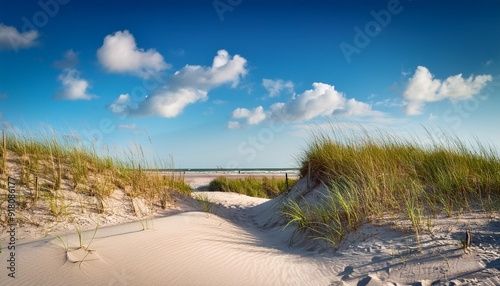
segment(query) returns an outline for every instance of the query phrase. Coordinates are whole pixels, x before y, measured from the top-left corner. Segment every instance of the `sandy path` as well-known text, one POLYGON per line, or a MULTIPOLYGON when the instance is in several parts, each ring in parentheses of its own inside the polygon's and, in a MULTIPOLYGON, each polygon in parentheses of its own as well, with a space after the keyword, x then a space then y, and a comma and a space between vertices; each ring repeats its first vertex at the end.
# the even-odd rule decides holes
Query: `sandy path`
MULTIPOLYGON (((315 280, 323 286, 327 281, 317 261, 298 254, 288 253, 272 247, 272 237, 263 238, 262 233, 258 235, 254 232, 214 215, 198 212, 188 212, 154 220, 154 229, 143 231, 139 223, 121 225, 98 230, 98 235, 89 248, 96 250, 92 255, 96 260, 89 259, 80 264, 68 262, 62 242, 54 239, 37 241, 18 246, 16 254, 17 260, 16 279, 6 279, 6 269, 1 269, 2 285, 186 285, 306 285, 315 280)), ((64 242, 69 241, 70 251, 78 246, 78 239, 76 235, 61 236, 64 242)), ((90 241, 91 233, 86 232, 84 241, 90 241)))

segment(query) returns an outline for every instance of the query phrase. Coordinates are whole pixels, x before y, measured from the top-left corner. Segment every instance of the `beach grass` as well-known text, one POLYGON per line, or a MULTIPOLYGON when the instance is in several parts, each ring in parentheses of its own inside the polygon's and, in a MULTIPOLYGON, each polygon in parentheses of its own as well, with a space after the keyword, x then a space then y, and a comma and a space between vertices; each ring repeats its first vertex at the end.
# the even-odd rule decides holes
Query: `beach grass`
POLYGON ((313 238, 322 238, 337 242, 346 232, 354 230, 363 223, 369 220, 382 218, 388 215, 408 219, 411 223, 411 230, 417 234, 432 227, 432 217, 443 214, 449 217, 468 211, 496 212, 500 210, 500 159, 496 148, 482 144, 477 140, 473 142, 466 142, 454 135, 440 141, 428 133, 429 138, 405 139, 393 135, 380 132, 376 135, 347 133, 339 131, 314 133, 307 147, 299 156, 301 177, 309 178, 311 186, 323 185, 326 190, 325 197, 318 202, 309 202, 303 199, 301 205, 291 199, 285 202, 282 212, 288 226, 292 224, 300 230, 310 233, 313 238))
MULTIPOLYGON (((189 195, 191 191, 190 187, 184 180, 183 175, 172 172, 164 172, 163 169, 173 169, 173 158, 149 160, 144 153, 141 146, 136 144, 127 150, 112 155, 109 149, 99 148, 95 144, 85 145, 74 136, 61 135, 51 130, 44 130, 37 132, 21 132, 9 131, 5 132, 5 149, 0 145, 2 160, 7 162, 2 164, 2 171, 6 170, 9 163, 17 169, 20 177, 18 184, 28 191, 19 196, 26 199, 26 208, 39 207, 46 207, 56 219, 63 218, 69 215, 68 208, 70 204, 67 198, 73 193, 79 196, 81 206, 103 213, 107 210, 105 201, 112 197, 117 189, 121 189, 131 201, 135 198, 147 201, 150 206, 158 206, 165 209, 175 193, 189 195), (89 206, 89 202, 93 203, 93 207, 89 206)), ((2 180, 7 178, 7 173, 3 171, 2 180)), ((13 172, 17 170, 8 170, 13 172)))
POLYGON ((215 210, 215 204, 212 202, 211 201, 209 197, 206 193, 195 193, 194 196, 195 199, 199 202, 202 209, 208 216, 209 213, 213 213, 215 210))
MULTIPOLYGON (((248 196, 266 198, 274 198, 283 193, 288 191, 287 188, 287 183, 285 178, 267 177, 256 177, 236 178, 232 178, 225 176, 221 176, 211 181, 207 190, 211 191, 232 192, 243 194, 248 196)), ((291 189, 298 180, 288 178, 288 188, 291 189)))

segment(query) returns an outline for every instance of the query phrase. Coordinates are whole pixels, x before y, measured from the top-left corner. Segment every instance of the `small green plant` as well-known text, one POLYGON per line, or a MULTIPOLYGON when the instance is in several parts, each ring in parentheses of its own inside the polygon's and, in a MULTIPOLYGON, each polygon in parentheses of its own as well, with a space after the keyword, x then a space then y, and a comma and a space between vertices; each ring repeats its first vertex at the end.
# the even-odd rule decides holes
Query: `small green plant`
POLYGON ((80 228, 75 225, 74 226, 77 232, 79 244, 79 248, 83 248, 84 244, 83 243, 82 232, 80 228))
POLYGON ((44 191, 45 200, 47 200, 49 204, 49 209, 50 211, 57 220, 61 217, 69 214, 68 210, 68 206, 64 196, 63 192, 59 191, 46 191, 45 193, 44 191))
POLYGON ((432 217, 428 215, 426 221, 426 223, 427 231, 432 234, 433 232, 434 227, 434 223, 432 217))
POLYGON ((78 242, 78 247, 75 249, 70 249, 68 237, 69 236, 65 235, 65 241, 60 235, 56 235, 55 238, 59 241, 60 241, 66 253, 70 253, 69 252, 82 250, 85 252, 84 253, 83 257, 79 258, 78 261, 72 261, 75 262, 79 262, 79 266, 81 267, 81 265, 85 260, 88 256, 90 254, 94 251, 90 249, 90 246, 94 240, 99 227, 97 224, 88 243, 85 243, 83 236, 83 232, 82 231, 78 226, 74 225, 76 231, 78 242))
POLYGON ((0 149, 2 157, 0 169, 0 174, 6 174, 7 172, 7 139, 5 131, 2 131, 2 148, 0 149))
POLYGON ((66 238, 66 242, 64 241, 60 235, 56 235, 55 238, 59 241, 60 241, 66 253, 67 252, 69 251, 69 245, 67 235, 66 238))
POLYGON ((145 230, 154 229, 154 226, 152 217, 148 216, 138 220, 140 222, 142 226, 142 230, 144 231, 145 230))
POLYGON ((90 246, 94 239, 99 227, 97 224, 90 240, 86 246, 84 244, 82 238, 81 230, 78 227, 77 230, 79 238, 80 245, 80 249, 84 249, 86 253, 84 257, 82 259, 79 264, 81 268, 81 265, 85 260, 88 255, 93 251, 91 249, 90 251, 90 246))
POLYGON ((198 194, 194 194, 194 198, 199 202, 201 206, 203 211, 208 214, 212 212, 214 208, 214 203, 212 203, 209 199, 208 195, 204 193, 196 193, 198 194))
POLYGON ((293 239, 297 233, 302 232, 302 233, 306 232, 312 228, 312 223, 309 215, 311 211, 310 207, 307 203, 303 206, 299 205, 295 200, 289 200, 284 203, 282 207, 281 214, 287 222, 282 229, 284 229, 291 225, 295 226, 295 228, 291 235, 289 241, 291 245, 293 243, 293 239))

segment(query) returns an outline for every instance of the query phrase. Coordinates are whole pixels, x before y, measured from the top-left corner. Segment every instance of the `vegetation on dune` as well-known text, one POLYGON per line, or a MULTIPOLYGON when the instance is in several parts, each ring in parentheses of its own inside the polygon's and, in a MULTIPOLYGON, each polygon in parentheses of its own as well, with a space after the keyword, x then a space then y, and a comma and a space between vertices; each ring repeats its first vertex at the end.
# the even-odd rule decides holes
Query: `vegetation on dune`
MULTIPOLYGON (((162 164, 160 160, 155 160, 155 168, 145 170, 148 161, 140 146, 136 145, 125 153, 111 156, 108 150, 99 154, 95 146, 86 146, 71 137, 58 136, 53 132, 38 134, 7 132, 6 137, 6 150, 0 145, 1 165, 0 176, 1 180, 0 189, 8 189, 5 182, 8 174, 16 174, 17 185, 21 187, 18 193, 17 201, 20 210, 36 207, 47 208, 55 218, 67 215, 69 204, 67 199, 71 192, 80 198, 82 208, 89 208, 101 214, 105 211, 105 200, 111 197, 117 189, 122 189, 132 206, 135 198, 144 200, 151 206, 155 205, 165 209, 168 203, 172 201, 171 197, 174 192, 186 194, 190 193, 190 187, 184 180, 183 176, 173 173, 160 173, 160 168, 172 163, 162 164), (14 169, 8 171, 9 166, 14 169)), ((4 208, 5 194, 0 191, 0 208, 4 208)))
POLYGON ((481 210, 491 214, 500 210, 500 159, 496 149, 475 142, 468 144, 456 137, 440 142, 429 134, 429 145, 419 144, 408 140, 381 133, 376 138, 365 133, 360 137, 353 134, 333 133, 316 133, 300 157, 302 177, 308 176, 315 185, 324 184, 327 191, 323 199, 318 204, 309 203, 305 200, 300 204, 289 199, 284 205, 282 212, 288 225, 292 224, 313 237, 325 239, 336 245, 348 231, 354 230, 367 220, 392 216, 402 216, 409 219, 413 230, 417 235, 425 229, 431 230, 431 219, 442 214, 449 216, 467 211, 481 210))
MULTIPOLYGON (((287 191, 286 178, 266 177, 262 177, 230 178, 222 176, 213 180, 209 185, 209 191, 234 192, 254 197, 269 198, 273 198, 287 191)), ((296 179, 288 179, 288 186, 290 190, 297 181, 296 179)))

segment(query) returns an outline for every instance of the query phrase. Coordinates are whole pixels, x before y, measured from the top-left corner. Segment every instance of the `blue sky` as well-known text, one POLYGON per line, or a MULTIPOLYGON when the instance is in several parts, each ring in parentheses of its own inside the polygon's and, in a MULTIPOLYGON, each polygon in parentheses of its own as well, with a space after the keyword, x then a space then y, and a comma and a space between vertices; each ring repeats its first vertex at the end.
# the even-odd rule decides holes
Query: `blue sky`
POLYGON ((34 1, 0 0, 0 128, 21 131, 51 128, 60 133, 77 135, 78 140, 111 149, 121 149, 140 144, 147 153, 167 159, 171 154, 178 168, 253 167, 297 167, 296 159, 307 143, 311 129, 326 128, 384 130, 404 136, 411 134, 418 138, 425 127, 432 131, 443 129, 461 136, 500 145, 500 134, 498 130, 500 99, 500 1, 395 1, 262 1, 240 0, 190 1, 110 1, 46 0, 34 1))

